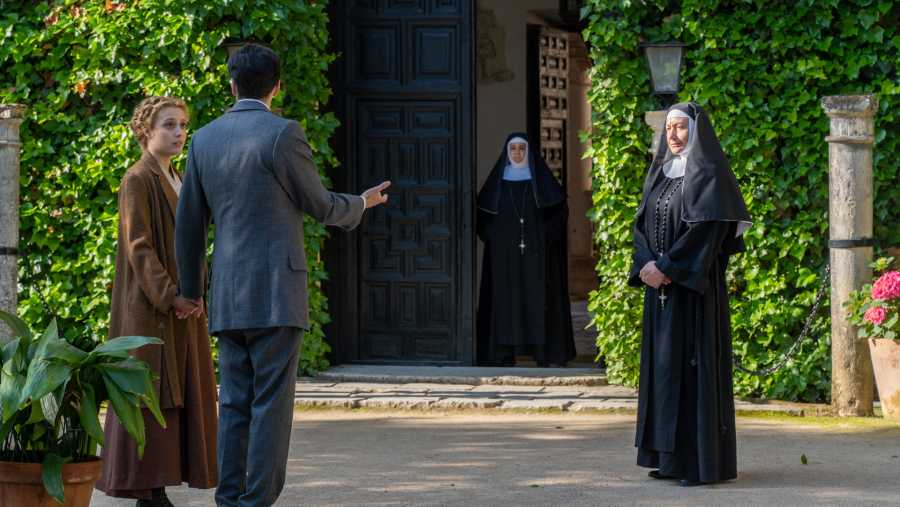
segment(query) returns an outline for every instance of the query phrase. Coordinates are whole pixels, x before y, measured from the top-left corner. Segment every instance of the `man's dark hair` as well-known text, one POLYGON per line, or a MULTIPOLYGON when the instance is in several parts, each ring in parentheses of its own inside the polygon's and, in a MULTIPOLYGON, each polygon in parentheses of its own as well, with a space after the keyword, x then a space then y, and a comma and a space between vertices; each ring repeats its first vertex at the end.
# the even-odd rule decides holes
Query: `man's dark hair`
POLYGON ((280 60, 278 56, 273 50, 258 44, 249 44, 237 51, 228 59, 227 66, 229 74, 235 84, 240 98, 255 99, 260 99, 270 94, 279 82, 280 78, 280 60))

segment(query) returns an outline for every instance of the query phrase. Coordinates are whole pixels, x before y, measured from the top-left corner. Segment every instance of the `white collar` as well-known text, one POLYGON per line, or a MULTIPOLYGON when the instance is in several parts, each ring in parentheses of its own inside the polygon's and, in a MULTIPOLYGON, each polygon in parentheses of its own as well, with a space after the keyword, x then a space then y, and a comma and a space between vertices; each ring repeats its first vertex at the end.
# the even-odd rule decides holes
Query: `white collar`
POLYGON ((271 108, 263 102, 257 99, 245 98, 246 99, 241 99, 236 102, 247 101, 254 101, 259 103, 262 104, 268 108, 266 109, 271 111, 271 108))

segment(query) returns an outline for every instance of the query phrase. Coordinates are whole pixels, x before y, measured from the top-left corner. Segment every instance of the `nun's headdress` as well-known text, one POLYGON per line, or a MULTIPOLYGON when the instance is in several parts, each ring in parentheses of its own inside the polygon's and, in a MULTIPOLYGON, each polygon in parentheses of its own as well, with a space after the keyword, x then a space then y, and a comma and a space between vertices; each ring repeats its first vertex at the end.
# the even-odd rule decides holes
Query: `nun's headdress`
POLYGON ((502 152, 476 199, 478 208, 493 214, 498 214, 501 189, 505 168, 512 163, 508 154, 508 144, 517 137, 528 143, 527 158, 535 200, 538 208, 544 208, 566 200, 567 196, 558 181, 541 156, 534 151, 525 133, 513 133, 508 136, 502 152))
POLYGON ((681 156, 673 154, 664 140, 654 158, 644 183, 642 198, 636 217, 644 212, 649 193, 663 170, 674 177, 678 176, 677 165, 683 163, 682 208, 682 219, 687 222, 714 221, 737 222, 737 236, 742 235, 751 226, 752 222, 735 175, 716 135, 708 115, 702 107, 692 102, 682 102, 671 107, 670 112, 679 111, 668 116, 687 117, 693 124, 688 144, 681 156))

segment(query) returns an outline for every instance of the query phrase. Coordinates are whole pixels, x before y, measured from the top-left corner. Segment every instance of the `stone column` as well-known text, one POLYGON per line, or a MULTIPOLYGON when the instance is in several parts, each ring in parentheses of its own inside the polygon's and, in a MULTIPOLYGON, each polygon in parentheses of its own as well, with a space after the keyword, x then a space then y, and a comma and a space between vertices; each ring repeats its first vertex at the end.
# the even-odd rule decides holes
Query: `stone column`
POLYGON ((848 300, 850 292, 872 282, 873 270, 869 267, 873 260, 872 236, 873 232, 873 161, 874 115, 878 108, 878 98, 873 94, 860 95, 841 95, 822 98, 822 107, 830 119, 830 135, 825 139, 829 144, 830 255, 832 275, 831 310, 832 342, 832 408, 839 416, 864 416, 873 414, 874 376, 868 345, 865 338, 858 338, 858 328, 848 324, 843 303, 848 300))
POLYGON ((653 135, 650 149, 648 150, 654 157, 660 146, 662 139, 662 133, 665 127, 665 121, 669 110, 664 110, 662 111, 649 111, 645 113, 645 121, 653 130, 653 135))
POLYGON ((588 97, 592 84, 589 75, 592 65, 586 45, 578 33, 568 33, 569 58, 568 63, 568 113, 566 141, 567 157, 566 163, 568 204, 569 208, 568 231, 569 292, 578 296, 579 299, 588 300, 591 290, 597 290, 599 283, 596 271, 597 260, 593 255, 593 227, 587 214, 593 206, 591 173, 593 168, 592 160, 584 157, 590 142, 581 142, 579 132, 591 130, 591 107, 588 97))
MULTIPOLYGON (((20 151, 22 144, 19 140, 19 126, 24 119, 27 106, 15 104, 0 104, 0 308, 11 313, 17 313, 17 292, 18 288, 17 267, 19 235, 18 227, 19 213, 19 199, 20 151)), ((5 345, 15 337, 6 324, 0 324, 0 339, 5 345)))

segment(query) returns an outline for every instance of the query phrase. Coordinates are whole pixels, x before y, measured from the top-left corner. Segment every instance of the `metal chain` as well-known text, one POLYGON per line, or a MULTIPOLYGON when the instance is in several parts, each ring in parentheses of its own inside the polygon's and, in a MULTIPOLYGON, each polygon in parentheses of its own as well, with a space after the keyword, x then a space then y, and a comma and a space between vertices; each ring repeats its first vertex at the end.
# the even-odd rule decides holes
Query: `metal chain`
POLYGON ((801 344, 805 339, 812 326, 812 323, 815 318, 825 293, 830 280, 830 263, 826 268, 823 281, 818 293, 815 303, 811 311, 810 315, 800 336, 789 352, 775 365, 769 368, 758 371, 753 371, 748 369, 741 365, 738 361, 733 359, 733 364, 735 368, 747 374, 757 376, 762 376, 771 374, 777 371, 796 354, 801 344))
POLYGON ((36 279, 34 275, 33 267, 30 260, 26 254, 24 257, 26 267, 28 267, 29 277, 34 288, 38 294, 44 308, 47 313, 51 318, 55 317, 45 299, 37 283, 36 279))

